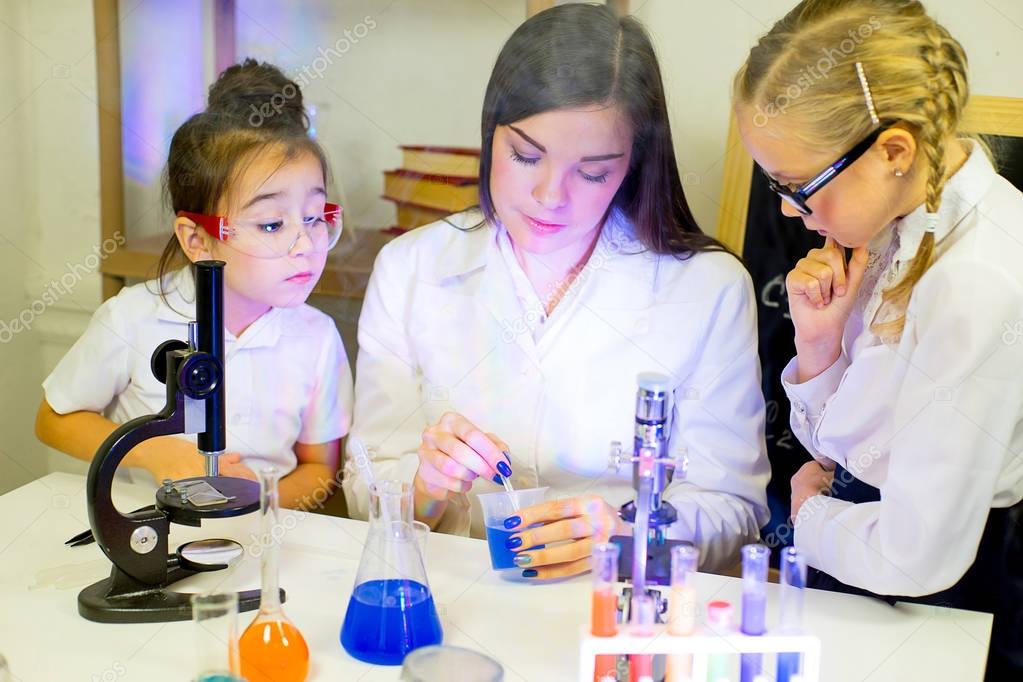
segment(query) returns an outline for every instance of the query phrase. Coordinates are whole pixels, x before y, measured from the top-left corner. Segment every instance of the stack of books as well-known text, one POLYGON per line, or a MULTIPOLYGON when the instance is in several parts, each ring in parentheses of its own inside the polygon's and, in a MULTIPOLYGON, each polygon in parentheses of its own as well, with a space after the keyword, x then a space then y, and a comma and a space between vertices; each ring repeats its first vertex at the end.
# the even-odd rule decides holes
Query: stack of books
POLYGON ((395 203, 397 210, 397 227, 406 230, 430 223, 478 204, 479 162, 480 149, 470 148, 414 146, 401 146, 403 154, 402 168, 385 172, 383 198, 395 203))

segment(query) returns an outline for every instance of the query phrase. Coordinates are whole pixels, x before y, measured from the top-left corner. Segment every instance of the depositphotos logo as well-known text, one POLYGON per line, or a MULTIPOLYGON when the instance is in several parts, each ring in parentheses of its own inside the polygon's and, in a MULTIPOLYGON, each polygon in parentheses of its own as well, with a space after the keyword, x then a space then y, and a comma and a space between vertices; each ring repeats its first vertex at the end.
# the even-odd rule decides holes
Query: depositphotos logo
POLYGON ((32 301, 14 318, 8 321, 0 321, 0 344, 9 343, 14 337, 22 332, 31 330, 36 319, 43 314, 63 297, 69 295, 85 276, 96 272, 104 260, 127 242, 119 230, 114 236, 103 241, 101 245, 92 246, 93 253, 85 257, 82 262, 77 263, 65 262, 65 271, 59 278, 51 281, 39 297, 32 301))
POLYGON ((800 70, 795 80, 785 90, 765 106, 757 105, 752 121, 757 128, 763 128, 774 118, 785 114, 790 107, 818 82, 828 78, 832 70, 836 68, 840 62, 849 58, 862 43, 882 28, 882 23, 875 17, 870 17, 869 22, 849 31, 848 37, 839 42, 838 46, 821 48, 822 55, 815 64, 809 64, 800 70))

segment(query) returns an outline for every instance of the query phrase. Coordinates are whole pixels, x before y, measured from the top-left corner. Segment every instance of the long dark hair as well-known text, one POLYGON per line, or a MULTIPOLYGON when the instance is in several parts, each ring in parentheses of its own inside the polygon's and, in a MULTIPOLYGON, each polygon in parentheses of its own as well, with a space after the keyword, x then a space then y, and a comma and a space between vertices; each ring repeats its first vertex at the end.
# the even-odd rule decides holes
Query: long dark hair
POLYGON ((619 17, 604 5, 568 4, 547 9, 526 21, 514 32, 500 52, 486 90, 481 123, 482 143, 480 162, 480 208, 487 222, 497 220, 489 186, 494 132, 498 125, 507 125, 536 114, 557 109, 593 105, 617 105, 632 123, 634 135, 630 168, 610 207, 623 211, 633 224, 638 239, 652 252, 684 258, 701 251, 727 251, 724 246, 700 230, 686 201, 675 157, 661 75, 654 49, 645 28, 634 17, 619 17))
MULTIPOLYGON (((194 115, 178 128, 172 139, 163 178, 164 199, 173 213, 183 210, 210 215, 215 214, 219 203, 249 164, 262 154, 273 153, 283 164, 305 153, 311 153, 319 160, 326 183, 329 173, 325 154, 317 142, 307 135, 308 120, 302 107, 302 92, 274 66, 249 59, 227 69, 210 89, 208 109, 194 115), (269 111, 271 115, 253 116, 252 111, 269 111)), ((158 293, 166 300, 166 274, 188 262, 176 237, 172 233, 157 264, 158 293)))

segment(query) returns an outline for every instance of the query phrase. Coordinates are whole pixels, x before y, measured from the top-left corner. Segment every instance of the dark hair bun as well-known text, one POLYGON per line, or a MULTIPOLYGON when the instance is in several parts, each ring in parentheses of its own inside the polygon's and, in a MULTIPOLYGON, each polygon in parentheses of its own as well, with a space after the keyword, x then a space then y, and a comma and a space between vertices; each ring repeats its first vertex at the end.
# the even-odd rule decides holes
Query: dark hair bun
POLYGON ((226 69, 209 89, 207 111, 212 114, 222 114, 238 119, 241 125, 256 128, 266 126, 278 129, 291 129, 305 133, 309 127, 309 119, 303 105, 303 96, 299 86, 274 65, 249 58, 226 69))

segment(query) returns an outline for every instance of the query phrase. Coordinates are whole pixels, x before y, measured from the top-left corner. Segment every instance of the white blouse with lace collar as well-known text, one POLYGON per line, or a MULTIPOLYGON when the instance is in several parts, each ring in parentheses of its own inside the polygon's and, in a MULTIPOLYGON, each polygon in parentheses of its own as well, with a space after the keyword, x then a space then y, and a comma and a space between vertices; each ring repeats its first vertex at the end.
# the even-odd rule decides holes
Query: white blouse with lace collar
POLYGON ((983 150, 976 144, 965 165, 945 184, 936 233, 936 259, 914 288, 907 310, 905 328, 898 342, 885 343, 867 329, 885 289, 895 282, 916 253, 928 223, 924 205, 882 232, 869 246, 871 254, 857 306, 845 329, 842 354, 830 368, 800 385, 795 357, 783 371, 783 384, 792 404, 791 422, 794 433, 817 461, 840 464, 861 480, 880 489, 881 502, 857 504, 817 495, 806 502, 796 522, 795 545, 807 555, 808 563, 847 583, 878 593, 911 596, 931 594, 953 585, 972 563, 990 508, 1012 506, 1023 496, 1023 194, 997 174, 983 150))

